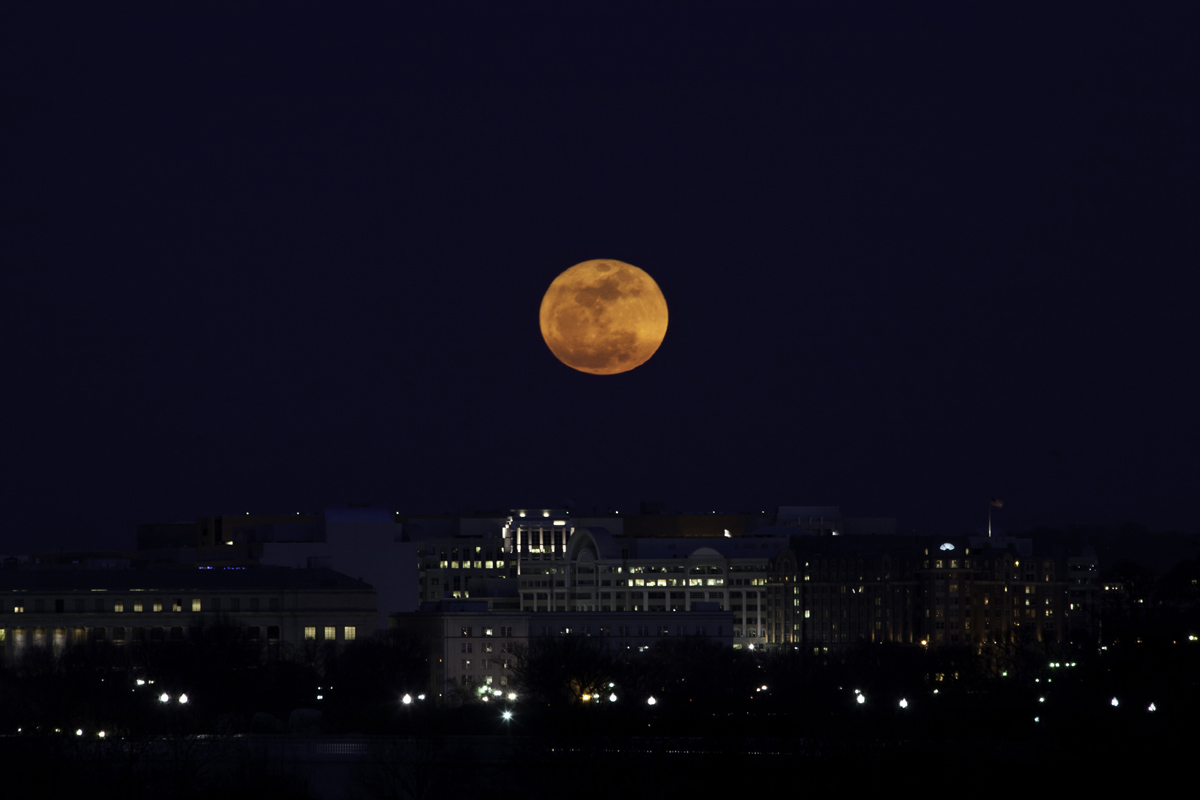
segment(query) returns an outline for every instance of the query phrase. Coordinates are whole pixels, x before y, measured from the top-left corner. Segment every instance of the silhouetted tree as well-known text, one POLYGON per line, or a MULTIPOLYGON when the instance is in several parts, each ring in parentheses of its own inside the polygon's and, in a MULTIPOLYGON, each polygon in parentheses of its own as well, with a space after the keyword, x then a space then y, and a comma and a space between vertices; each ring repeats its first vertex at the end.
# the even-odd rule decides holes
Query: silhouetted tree
POLYGON ((527 647, 517 648, 513 676, 521 693, 541 702, 553 704, 572 704, 581 702, 584 695, 595 695, 617 679, 619 668, 611 653, 603 648, 598 640, 582 636, 536 637, 527 647))

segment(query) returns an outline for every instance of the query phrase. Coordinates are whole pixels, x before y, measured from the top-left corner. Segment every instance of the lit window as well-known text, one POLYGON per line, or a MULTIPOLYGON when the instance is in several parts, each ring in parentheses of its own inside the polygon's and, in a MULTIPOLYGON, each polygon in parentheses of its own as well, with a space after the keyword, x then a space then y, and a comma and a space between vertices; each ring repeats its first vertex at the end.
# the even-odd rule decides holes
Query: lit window
POLYGON ((327 641, 336 641, 336 626, 326 626, 324 630, 324 639, 327 641))
POLYGON ((152 612, 161 612, 163 608, 162 601, 155 601, 152 606, 152 612))
POLYGON ((197 598, 191 600, 191 608, 192 612, 201 612, 201 600, 197 598))
POLYGON ((356 628, 353 626, 346 626, 344 629, 344 641, 354 641, 356 637, 356 628))
POLYGON ((315 640, 316 636, 316 626, 308 626, 304 628, 304 640, 315 640))
POLYGON ((140 613, 144 610, 142 601, 135 601, 133 604, 133 609, 135 613, 140 613))
POLYGON ((173 612, 177 613, 182 612, 182 599, 175 599, 172 608, 173 612))
POLYGON ((116 600, 114 603, 114 611, 118 613, 124 613, 124 605, 123 600, 116 600))

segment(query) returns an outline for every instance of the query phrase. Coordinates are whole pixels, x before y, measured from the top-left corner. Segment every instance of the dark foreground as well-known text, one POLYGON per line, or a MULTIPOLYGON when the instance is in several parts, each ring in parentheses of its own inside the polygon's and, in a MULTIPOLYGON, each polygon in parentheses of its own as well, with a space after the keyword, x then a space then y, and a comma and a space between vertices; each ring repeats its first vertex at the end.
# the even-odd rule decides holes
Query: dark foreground
POLYGON ((1076 743, 1034 735, 1024 740, 978 738, 933 740, 737 738, 566 737, 559 739, 500 735, 459 737, 188 736, 116 741, 73 741, 71 736, 7 737, 0 741, 0 760, 6 765, 5 798, 71 797, 76 798, 313 798, 321 800, 479 796, 494 798, 607 797, 635 795, 675 796, 682 792, 705 794, 731 788, 752 793, 836 789, 895 791, 914 782, 982 786, 1004 784, 1048 789, 1097 790, 1119 781, 1157 782, 1182 772, 1188 763, 1191 736, 1171 740, 1092 736, 1076 743))

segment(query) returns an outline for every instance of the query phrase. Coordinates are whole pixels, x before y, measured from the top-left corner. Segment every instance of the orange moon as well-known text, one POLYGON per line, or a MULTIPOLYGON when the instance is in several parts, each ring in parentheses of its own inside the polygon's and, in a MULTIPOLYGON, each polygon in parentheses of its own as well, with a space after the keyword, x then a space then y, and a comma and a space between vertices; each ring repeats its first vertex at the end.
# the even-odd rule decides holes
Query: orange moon
POLYGON ((542 301, 539 316, 542 335, 550 350, 563 364, 583 372, 600 375, 618 374, 636 368, 652 357, 663 341, 668 323, 668 313, 665 298, 655 281, 642 269, 620 261, 602 259, 582 262, 563 272, 552 282, 542 301))

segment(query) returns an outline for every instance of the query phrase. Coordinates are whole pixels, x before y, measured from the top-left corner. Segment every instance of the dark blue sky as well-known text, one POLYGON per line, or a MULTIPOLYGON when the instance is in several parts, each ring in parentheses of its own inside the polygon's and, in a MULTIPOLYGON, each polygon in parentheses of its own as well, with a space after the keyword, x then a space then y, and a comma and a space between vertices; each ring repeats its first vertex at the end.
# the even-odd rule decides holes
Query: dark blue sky
POLYGON ((532 11, 496 5, 427 11, 298 7, 164 8, 7 20, 3 56, 0 315, 9 417, 0 487, 0 550, 127 546, 135 523, 243 510, 277 512, 364 501, 409 512, 558 502, 631 510, 644 498, 681 510, 751 510, 786 504, 839 504, 849 514, 898 516, 903 531, 966 532, 985 523, 988 498, 1002 497, 1007 528, 1130 520, 1195 532, 1200 484, 1200 424, 1196 423, 1200 93, 1195 12, 1095 5, 1074 12, 951 6, 903 10, 881 3, 806 10, 761 6, 703 15, 687 4, 532 11), (647 270, 663 288, 672 316, 664 346, 646 365, 621 377, 584 376, 558 364, 540 339, 536 315, 543 291, 561 270, 590 258, 618 258, 647 270))

